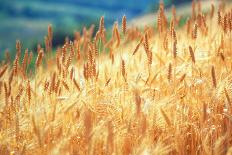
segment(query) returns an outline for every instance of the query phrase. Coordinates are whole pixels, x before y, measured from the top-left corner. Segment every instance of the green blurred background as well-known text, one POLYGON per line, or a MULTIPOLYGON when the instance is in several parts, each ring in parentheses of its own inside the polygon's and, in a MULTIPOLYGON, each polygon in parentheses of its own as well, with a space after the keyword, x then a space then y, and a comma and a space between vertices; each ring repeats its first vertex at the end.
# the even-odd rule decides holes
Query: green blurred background
MULTIPOLYGON (((47 28, 48 24, 52 24, 54 32, 53 46, 55 47, 60 45, 63 43, 66 36, 72 38, 74 31, 80 31, 84 25, 88 27, 92 24, 95 24, 95 28, 96 30, 99 22, 100 16, 104 15, 106 28, 112 25, 116 20, 120 21, 123 14, 125 14, 129 20, 147 13, 157 11, 159 1, 155 0, 0 0, 1 4, 0 5, 0 59, 4 58, 4 52, 8 49, 12 56, 15 52, 15 43, 17 39, 21 41, 22 49, 28 48, 34 52, 38 43, 43 45, 44 37, 47 32, 47 28)), ((177 5, 190 0, 164 0, 165 5, 169 7, 173 4, 177 5)))

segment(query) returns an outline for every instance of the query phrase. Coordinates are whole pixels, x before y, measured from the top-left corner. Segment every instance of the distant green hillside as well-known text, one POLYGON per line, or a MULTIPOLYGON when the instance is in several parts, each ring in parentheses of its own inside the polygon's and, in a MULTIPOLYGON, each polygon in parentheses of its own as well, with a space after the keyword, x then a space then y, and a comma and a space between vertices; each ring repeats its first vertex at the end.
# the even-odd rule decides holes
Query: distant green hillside
MULTIPOLYGON (((3 53, 7 48, 12 54, 15 50, 15 43, 16 39, 22 40, 21 41, 24 49, 29 46, 30 50, 34 50, 38 42, 43 44, 43 39, 46 33, 47 29, 47 25, 51 23, 54 27, 56 43, 54 45, 63 43, 64 37, 73 35, 74 30, 80 30, 84 26, 90 26, 93 22, 97 27, 100 16, 105 15, 105 22, 106 26, 111 26, 115 20, 119 20, 124 13, 128 19, 132 19, 132 18, 150 11, 154 9, 155 5, 158 5, 157 0, 129 0, 125 1, 119 0, 54 0, 1 0, 0 11, 0 18, 1 22, 0 27, 0 58, 2 57, 3 53)), ((163 1, 170 4, 170 0, 165 0, 163 1)))

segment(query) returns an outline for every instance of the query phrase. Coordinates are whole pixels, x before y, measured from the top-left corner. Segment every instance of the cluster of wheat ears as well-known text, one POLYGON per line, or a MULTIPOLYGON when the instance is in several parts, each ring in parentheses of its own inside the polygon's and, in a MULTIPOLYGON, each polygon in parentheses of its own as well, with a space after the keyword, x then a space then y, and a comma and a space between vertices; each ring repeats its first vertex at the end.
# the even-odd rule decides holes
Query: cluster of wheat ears
POLYGON ((37 56, 34 68, 34 73, 30 73, 28 65, 32 62, 33 53, 27 50, 21 55, 21 43, 17 40, 15 58, 13 62, 9 62, 9 53, 6 53, 6 59, 1 63, 0 70, 0 154, 83 154, 197 154, 232 154, 232 62, 232 8, 223 1, 216 5, 212 3, 211 8, 208 12, 201 12, 201 2, 192 2, 192 13, 184 26, 179 27, 180 20, 174 7, 170 23, 164 11, 164 3, 160 3, 157 15, 157 23, 155 27, 146 26, 142 29, 127 26, 126 15, 122 19, 122 27, 118 28, 118 22, 113 25, 111 38, 107 39, 104 24, 104 17, 101 17, 98 31, 94 35, 94 27, 84 28, 82 33, 76 32, 74 41, 67 39, 62 47, 57 49, 54 57, 52 50, 53 31, 51 25, 48 26, 48 33, 45 39, 45 49, 38 45, 37 56))

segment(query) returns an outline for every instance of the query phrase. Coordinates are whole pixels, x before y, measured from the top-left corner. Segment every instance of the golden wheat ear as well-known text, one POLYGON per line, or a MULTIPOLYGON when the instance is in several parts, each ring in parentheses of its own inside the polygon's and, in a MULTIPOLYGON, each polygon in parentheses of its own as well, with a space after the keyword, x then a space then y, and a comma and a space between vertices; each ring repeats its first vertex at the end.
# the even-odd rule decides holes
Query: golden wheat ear
POLYGON ((198 31, 198 25, 195 23, 193 27, 192 34, 192 39, 195 40, 197 39, 198 31))
POLYGON ((102 35, 105 29, 104 26, 104 22, 105 24, 104 20, 104 16, 103 15, 100 19, 99 28, 99 33, 102 35))
POLYGON ((122 58, 121 61, 121 72, 124 79, 126 82, 126 75, 125 62, 122 58))
POLYGON ((21 42, 18 40, 16 40, 16 56, 20 58, 21 54, 21 42))
POLYGON ((122 31, 124 35, 126 35, 127 27, 127 22, 125 14, 122 18, 122 31))
POLYGON ((44 55, 44 50, 43 52, 42 48, 38 54, 36 61, 36 68, 39 68, 42 62, 42 59, 44 55))

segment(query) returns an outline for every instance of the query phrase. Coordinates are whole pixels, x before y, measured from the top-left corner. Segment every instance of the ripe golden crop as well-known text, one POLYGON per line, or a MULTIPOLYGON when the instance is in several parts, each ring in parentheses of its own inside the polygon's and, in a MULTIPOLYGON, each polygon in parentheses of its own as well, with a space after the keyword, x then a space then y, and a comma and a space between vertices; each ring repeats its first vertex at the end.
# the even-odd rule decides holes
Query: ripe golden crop
POLYGON ((217 5, 212 4, 211 10, 205 13, 201 12, 201 4, 199 0, 198 3, 193 2, 191 16, 183 27, 179 27, 180 19, 173 10, 171 21, 166 17, 163 3, 161 3, 157 15, 157 23, 156 27, 146 26, 142 29, 127 26, 126 16, 123 16, 121 30, 116 22, 112 29, 111 39, 106 39, 106 30, 104 26, 104 17, 101 17, 98 32, 93 36, 93 28, 84 28, 82 33, 76 32, 74 40, 66 40, 65 44, 52 55, 52 45, 53 33, 52 26, 48 25, 48 33, 45 39, 45 48, 38 46, 37 57, 34 68, 36 74, 29 74, 28 67, 32 60, 32 53, 27 50, 22 54, 20 41, 16 41, 16 52, 15 59, 12 63, 7 59, 0 67, 0 154, 85 154, 216 154, 232 154, 232 111, 231 107, 232 85, 232 7, 221 2, 217 5))

